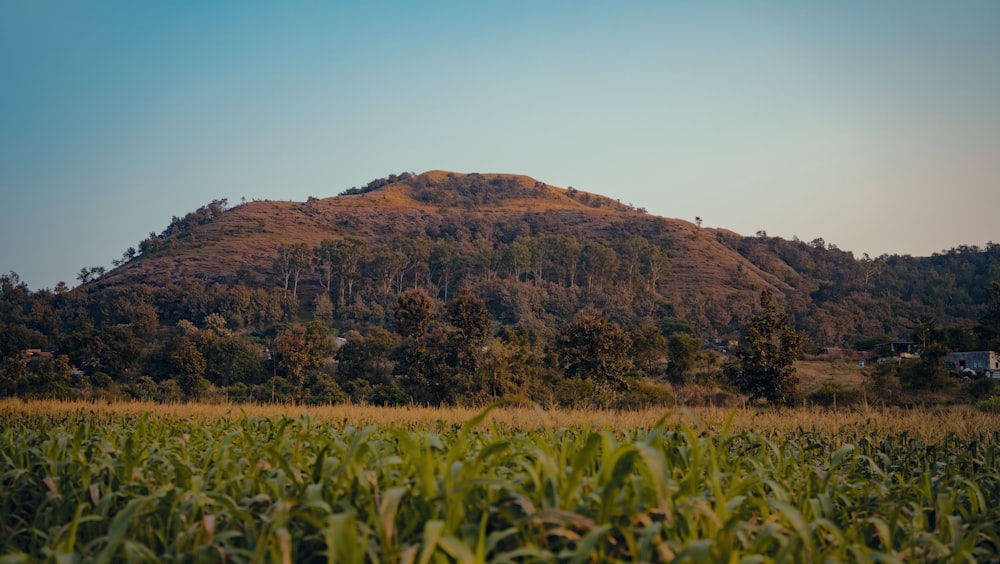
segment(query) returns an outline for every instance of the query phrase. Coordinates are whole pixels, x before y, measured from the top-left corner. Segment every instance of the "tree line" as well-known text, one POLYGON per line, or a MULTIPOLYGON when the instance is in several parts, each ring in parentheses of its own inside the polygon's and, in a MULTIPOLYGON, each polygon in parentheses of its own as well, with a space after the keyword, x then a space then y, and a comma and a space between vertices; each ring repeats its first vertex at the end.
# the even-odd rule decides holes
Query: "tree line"
POLYGON ((695 374, 702 340, 682 332, 665 337, 655 325, 626 329, 593 311, 580 313, 550 332, 523 325, 498 327, 485 301, 463 286, 447 302, 431 297, 423 287, 407 288, 393 295, 387 323, 339 329, 316 316, 306 322, 291 290, 276 286, 270 290, 178 283, 157 287, 138 285, 92 292, 85 286, 59 293, 46 290, 31 293, 14 273, 2 276, 0 340, 3 344, 0 395, 28 397, 125 397, 166 401, 213 398, 246 401, 336 402, 350 400, 382 404, 417 403, 426 404, 480 403, 514 393, 546 404, 639 406, 671 400, 669 389, 646 380, 649 376, 681 382, 695 374), (51 357, 26 358, 26 350, 52 351, 51 357))

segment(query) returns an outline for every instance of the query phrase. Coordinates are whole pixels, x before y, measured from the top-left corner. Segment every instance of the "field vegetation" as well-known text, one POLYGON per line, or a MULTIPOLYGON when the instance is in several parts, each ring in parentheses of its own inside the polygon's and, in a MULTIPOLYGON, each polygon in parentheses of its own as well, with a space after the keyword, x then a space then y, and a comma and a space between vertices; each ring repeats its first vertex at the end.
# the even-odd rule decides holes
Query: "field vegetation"
POLYGON ((861 561, 875 562, 986 561, 1000 556, 1000 417, 966 409, 736 410, 703 409, 680 412, 550 412, 528 405, 500 405, 483 410, 407 408, 119 404, 8 401, 0 404, 0 545, 4 562, 55 561, 400 562, 565 561, 581 562, 861 561))

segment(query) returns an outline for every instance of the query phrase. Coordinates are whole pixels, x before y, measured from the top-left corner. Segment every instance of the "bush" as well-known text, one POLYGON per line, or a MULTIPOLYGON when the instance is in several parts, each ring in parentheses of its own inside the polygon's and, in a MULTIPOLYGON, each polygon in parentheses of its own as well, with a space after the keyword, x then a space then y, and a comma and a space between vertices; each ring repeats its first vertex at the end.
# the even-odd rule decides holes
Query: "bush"
POLYGON ((987 413, 993 413, 995 414, 1000 413, 1000 396, 990 396, 990 397, 977 401, 974 405, 975 409, 987 413))
POLYGON ((676 405, 676 399, 672 389, 668 386, 636 378, 627 379, 627 389, 620 395, 615 403, 616 409, 637 410, 648 408, 672 406, 676 405))
POLYGON ((592 380, 585 378, 574 378, 563 378, 556 386, 554 392, 556 402, 560 407, 577 408, 585 408, 594 406, 595 387, 592 380))
POLYGON ((157 399, 158 391, 158 387, 155 381, 151 378, 147 376, 141 376, 134 381, 123 386, 123 392, 129 399, 144 401, 152 401, 157 399))
POLYGON ((991 378, 978 378, 971 381, 966 388, 968 395, 974 400, 984 398, 988 399, 993 395, 997 388, 996 381, 991 378))
POLYGON ((396 383, 380 384, 373 387, 367 398, 369 404, 381 406, 400 406, 410 403, 410 396, 396 383))
POLYGON ((817 390, 807 395, 806 398, 809 403, 825 407, 842 407, 854 405, 862 401, 863 395, 860 390, 854 389, 844 389, 840 384, 833 382, 826 382, 817 390))
POLYGON ((304 403, 307 405, 333 405, 347 402, 349 398, 332 377, 323 373, 317 373, 309 386, 308 390, 304 396, 304 403))
POLYGON ((899 403, 902 393, 902 386, 900 381, 894 370, 888 369, 883 369, 881 366, 875 373, 866 376, 865 390, 869 398, 882 404, 891 405, 899 403))
POLYGON ((722 407, 727 408, 737 406, 743 401, 743 397, 731 392, 715 386, 709 386, 698 384, 689 384, 675 390, 678 404, 691 407, 722 407))

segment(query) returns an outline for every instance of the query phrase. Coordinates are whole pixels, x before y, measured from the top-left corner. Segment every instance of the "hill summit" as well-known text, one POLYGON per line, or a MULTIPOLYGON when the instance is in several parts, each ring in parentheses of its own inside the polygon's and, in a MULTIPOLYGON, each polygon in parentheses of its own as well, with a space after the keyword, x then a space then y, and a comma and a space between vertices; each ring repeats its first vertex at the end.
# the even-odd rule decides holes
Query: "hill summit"
POLYGON ((231 208, 212 204, 173 221, 166 230, 140 243, 140 253, 95 282, 101 289, 141 284, 157 287, 175 283, 266 288, 284 284, 274 270, 279 249, 303 245, 310 259, 296 274, 303 315, 309 317, 309 302, 323 292, 338 297, 316 266, 317 252, 324 242, 361 241, 357 279, 340 281, 351 286, 344 299, 382 305, 383 314, 351 319, 353 303, 334 303, 347 325, 388 322, 395 294, 410 287, 425 287, 431 296, 446 301, 459 288, 468 286, 487 299, 497 320, 508 325, 534 321, 550 327, 589 307, 627 325, 675 320, 703 335, 733 338, 753 312, 761 289, 771 289, 812 340, 823 345, 844 344, 867 335, 898 335, 912 330, 912 319, 930 314, 944 322, 971 324, 985 299, 989 265, 996 265, 997 246, 962 248, 941 257, 918 258, 891 256, 861 260, 818 239, 809 243, 762 236, 745 237, 724 229, 703 228, 686 220, 657 217, 608 197, 572 188, 556 187, 524 175, 434 172, 393 174, 327 198, 309 198, 306 202, 250 201, 231 208), (919 300, 930 280, 913 272, 946 260, 977 263, 950 287, 950 305, 919 300))
MULTIPOLYGON (((351 188, 334 197, 312 198, 305 202, 250 201, 213 215, 188 214, 188 218, 175 218, 170 227, 139 246, 148 250, 100 279, 101 287, 140 283, 156 286, 172 281, 189 280, 227 284, 267 285, 278 247, 302 242, 312 249, 327 239, 361 238, 371 246, 387 245, 397 238, 454 242, 461 257, 468 262, 483 261, 482 248, 487 244, 497 255, 496 264, 516 259, 500 256, 519 238, 559 235, 575 238, 581 247, 589 240, 614 247, 638 236, 659 249, 662 265, 647 273, 650 288, 660 297, 685 309, 692 294, 698 294, 694 302, 743 303, 742 309, 749 312, 761 288, 768 287, 783 295, 793 288, 778 275, 788 268, 777 266, 777 273, 764 271, 726 243, 741 237, 725 230, 700 228, 688 221, 657 217, 607 197, 571 188, 554 187, 527 176, 430 171, 417 175, 406 173, 378 179, 361 188, 351 188)), ((642 250, 624 248, 618 259, 624 259, 631 277, 648 268, 649 258, 637 256, 642 250)), ((537 284, 548 278, 541 263, 555 258, 536 256, 531 280, 537 284)), ((318 282, 305 275, 306 292, 318 282)))

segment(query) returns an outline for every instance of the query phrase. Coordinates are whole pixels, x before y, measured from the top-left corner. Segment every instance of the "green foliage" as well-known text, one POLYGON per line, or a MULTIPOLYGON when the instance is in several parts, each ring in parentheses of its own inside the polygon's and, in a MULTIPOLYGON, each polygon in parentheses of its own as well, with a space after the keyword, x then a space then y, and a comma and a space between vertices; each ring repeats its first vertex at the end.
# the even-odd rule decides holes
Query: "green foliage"
POLYGON ((378 384, 372 388, 366 399, 369 404, 380 406, 396 406, 405 405, 411 402, 411 398, 404 389, 394 382, 387 384, 378 384))
POLYGON ((467 289, 463 289, 456 298, 448 303, 446 307, 448 321, 456 330, 450 336, 454 344, 460 367, 467 372, 473 372, 478 369, 483 349, 491 335, 492 319, 484 302, 474 296, 467 289))
POLYGON ((623 389, 625 385, 624 374, 631 368, 628 353, 632 340, 619 326, 593 314, 581 313, 561 331, 557 346, 558 354, 566 378, 580 378, 592 381, 598 391, 602 388, 623 389))
POLYGON ((988 398, 998 391, 998 385, 996 379, 988 377, 981 377, 969 382, 966 389, 967 395, 976 400, 988 398))
POLYGON ((313 320, 305 327, 297 325, 290 327, 277 336, 274 342, 274 354, 278 369, 291 387, 295 401, 301 401, 305 380, 305 370, 310 369, 318 369, 322 367, 327 356, 330 343, 329 331, 321 322, 313 320))
POLYGON ((987 413, 1000 414, 1000 396, 993 395, 995 396, 990 396, 977 401, 974 404, 975 409, 987 413))
POLYGON ((979 319, 979 323, 976 328, 977 333, 980 341, 980 348, 984 350, 1000 351, 1000 281, 992 281, 989 286, 987 295, 989 300, 979 319))
POLYGON ((475 173, 460 175, 449 173, 442 182, 422 181, 421 176, 407 180, 413 189, 413 197, 420 201, 450 208, 459 207, 473 209, 479 206, 496 204, 504 200, 525 197, 544 189, 544 185, 524 185, 517 178, 508 176, 495 176, 491 178, 475 173))
POLYGON ((864 397, 860 389, 846 389, 842 386, 834 382, 826 382, 817 390, 809 394, 806 398, 810 404, 826 407, 849 407, 857 404, 861 402, 864 397))
POLYGON ((672 389, 666 385, 638 378, 629 378, 625 389, 617 399, 613 406, 617 409, 626 410, 640 410, 657 408, 676 407, 677 403, 672 389))
POLYGON ((898 365, 888 362, 880 366, 872 373, 867 375, 865 379, 865 389, 870 402, 883 405, 893 405, 898 403, 901 397, 902 391, 902 385, 897 371, 898 365))
POLYGON ((751 400, 761 398, 777 405, 786 405, 794 398, 797 384, 794 363, 798 356, 801 338, 792 328, 786 315, 777 311, 771 291, 766 289, 761 293, 760 302, 762 312, 752 318, 744 338, 744 343, 735 354, 738 364, 731 373, 731 382, 741 391, 748 394, 751 400))
POLYGON ((673 333, 668 340, 669 356, 669 363, 667 371, 669 377, 674 383, 684 384, 689 382, 696 366, 700 353, 702 345, 701 339, 686 333, 673 333))
POLYGON ((395 312, 397 330, 400 335, 414 339, 420 337, 427 329, 434 314, 434 303, 424 290, 420 289, 406 290, 399 295, 395 312))
POLYGON ((911 433, 852 427, 829 433, 810 430, 764 434, 661 424, 642 430, 562 429, 519 431, 484 425, 487 409, 459 428, 416 430, 394 426, 362 428, 329 424, 309 418, 172 420, 144 415, 111 417, 82 412, 71 417, 40 415, 6 409, 0 412, 0 516, 4 525, 0 546, 5 561, 222 561, 233 562, 366 561, 725 562, 758 561, 804 562, 989 561, 996 557, 1000 527, 1000 437, 990 432, 926 442, 911 433))
POLYGON ((649 324, 633 332, 631 336, 631 349, 630 353, 635 367, 650 376, 657 376, 663 373, 666 364, 668 341, 655 325, 649 324))

